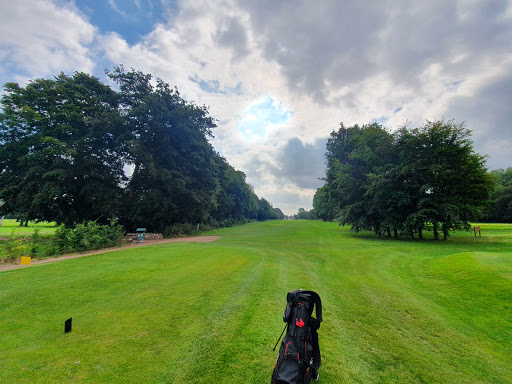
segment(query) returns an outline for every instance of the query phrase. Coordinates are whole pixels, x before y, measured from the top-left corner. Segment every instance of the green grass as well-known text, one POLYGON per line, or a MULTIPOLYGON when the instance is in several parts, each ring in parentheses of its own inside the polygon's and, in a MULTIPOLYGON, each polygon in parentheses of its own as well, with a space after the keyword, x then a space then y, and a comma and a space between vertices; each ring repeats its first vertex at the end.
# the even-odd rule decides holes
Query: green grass
POLYGON ((265 383, 269 381, 277 353, 272 348, 283 327, 282 317, 287 292, 296 288, 313 289, 323 298, 324 321, 319 331, 322 360, 319 383, 512 383, 512 225, 482 225, 482 237, 475 239, 472 232, 457 232, 447 241, 400 241, 376 237, 370 233, 353 234, 333 223, 294 221, 257 223, 209 232, 224 237, 213 243, 175 243, 130 249, 0 273, 0 383, 265 383), (64 320, 73 316, 73 332, 64 335, 64 320))
POLYGON ((23 226, 21 228, 16 220, 5 219, 0 227, 0 237, 10 237, 14 232, 14 235, 23 235, 23 236, 32 234, 36 228, 38 229, 40 234, 47 234, 55 232, 57 228, 56 224, 54 223, 43 222, 37 223, 30 221, 27 227, 23 226))

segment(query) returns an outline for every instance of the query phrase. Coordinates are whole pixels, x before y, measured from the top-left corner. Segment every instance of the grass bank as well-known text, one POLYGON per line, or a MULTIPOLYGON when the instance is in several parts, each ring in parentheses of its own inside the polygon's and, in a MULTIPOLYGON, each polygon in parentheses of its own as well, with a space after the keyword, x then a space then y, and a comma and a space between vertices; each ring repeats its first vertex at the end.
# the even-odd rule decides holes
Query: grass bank
POLYGON ((321 295, 324 307, 324 322, 319 330, 322 359, 320 383, 404 383, 423 382, 512 383, 512 225, 482 226, 482 238, 474 238, 473 233, 457 232, 447 241, 401 241, 379 238, 370 233, 353 234, 335 224, 309 221, 283 221, 251 224, 209 232, 223 237, 216 242, 203 244, 177 243, 149 246, 0 273, 0 381, 22 383, 70 382, 125 383, 260 383, 269 382, 276 355, 272 348, 283 327, 281 318, 287 292, 296 288, 313 289, 321 295), (64 320, 73 316, 73 332, 64 335, 64 320))

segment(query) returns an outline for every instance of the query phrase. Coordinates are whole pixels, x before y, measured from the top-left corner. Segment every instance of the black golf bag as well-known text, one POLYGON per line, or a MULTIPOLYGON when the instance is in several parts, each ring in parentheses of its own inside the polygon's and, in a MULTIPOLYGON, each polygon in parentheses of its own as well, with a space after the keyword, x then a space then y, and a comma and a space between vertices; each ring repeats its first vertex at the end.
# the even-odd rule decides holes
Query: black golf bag
POLYGON ((308 291, 297 290, 287 294, 287 305, 283 316, 283 320, 286 324, 287 331, 282 341, 272 377, 271 384, 308 384, 312 379, 316 380, 319 377, 317 371, 321 364, 321 359, 317 331, 322 320, 322 311, 321 300, 318 294, 312 291, 308 291), (316 307, 316 318, 312 317, 313 307, 316 307))

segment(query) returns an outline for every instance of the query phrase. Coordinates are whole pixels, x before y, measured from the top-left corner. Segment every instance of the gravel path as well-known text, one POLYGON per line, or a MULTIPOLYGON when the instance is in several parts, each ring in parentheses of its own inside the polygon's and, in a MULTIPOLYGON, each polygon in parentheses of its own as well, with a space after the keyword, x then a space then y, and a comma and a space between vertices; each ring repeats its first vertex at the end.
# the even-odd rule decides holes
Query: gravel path
POLYGON ((64 255, 60 257, 56 257, 40 260, 33 260, 30 265, 14 264, 10 264, 0 265, 0 272, 10 270, 24 268, 36 265, 54 262, 64 260, 110 252, 143 246, 176 242, 212 242, 221 238, 219 236, 195 236, 191 237, 177 238, 167 239, 147 240, 143 243, 134 243, 121 247, 102 249, 84 253, 64 255))

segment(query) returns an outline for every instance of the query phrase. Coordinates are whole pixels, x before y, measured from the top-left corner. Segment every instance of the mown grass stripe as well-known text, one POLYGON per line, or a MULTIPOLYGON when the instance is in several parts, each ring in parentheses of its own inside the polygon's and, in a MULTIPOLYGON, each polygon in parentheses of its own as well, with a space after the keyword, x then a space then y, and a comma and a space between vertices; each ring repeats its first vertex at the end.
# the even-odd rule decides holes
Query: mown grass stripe
POLYGON ((0 273, 0 382, 35 383, 41 382, 210 383, 269 382, 277 353, 272 348, 283 327, 282 316, 287 291, 299 288, 313 289, 321 295, 324 306, 324 321, 319 332, 322 355, 321 381, 332 383, 418 383, 422 382, 509 383, 512 376, 511 260, 512 226, 485 227, 484 237, 475 239, 472 233, 457 232, 446 242, 378 239, 372 234, 354 234, 332 223, 298 222, 258 223, 212 232, 224 237, 217 242, 205 244, 167 244, 127 250, 0 273), (62 322, 71 315, 74 320, 73 332, 64 335, 62 322))

